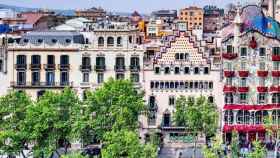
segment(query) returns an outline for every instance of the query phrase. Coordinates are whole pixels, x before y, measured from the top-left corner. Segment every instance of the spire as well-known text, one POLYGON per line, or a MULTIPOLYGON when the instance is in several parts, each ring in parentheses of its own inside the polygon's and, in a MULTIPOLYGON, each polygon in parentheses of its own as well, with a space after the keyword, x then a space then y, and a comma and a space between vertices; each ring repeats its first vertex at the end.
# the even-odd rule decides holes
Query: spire
POLYGON ((241 5, 238 1, 237 8, 237 13, 234 20, 234 24, 239 25, 243 24, 242 23, 241 16, 241 5))

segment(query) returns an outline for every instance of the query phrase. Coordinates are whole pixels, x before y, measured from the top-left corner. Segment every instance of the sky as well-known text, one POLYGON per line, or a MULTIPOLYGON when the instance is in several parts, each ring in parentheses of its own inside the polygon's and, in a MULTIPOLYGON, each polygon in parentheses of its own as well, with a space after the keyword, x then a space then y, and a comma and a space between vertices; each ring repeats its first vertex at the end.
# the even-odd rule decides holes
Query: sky
POLYGON ((131 12, 136 10, 142 13, 149 13, 155 10, 164 9, 177 9, 186 7, 190 5, 194 5, 203 6, 208 4, 215 5, 219 7, 224 7, 231 2, 235 3, 239 2, 243 3, 246 1, 252 2, 256 2, 260 0, 0 0, 0 4, 14 5, 26 7, 44 8, 59 9, 83 9, 93 7, 101 7, 109 11, 131 12))

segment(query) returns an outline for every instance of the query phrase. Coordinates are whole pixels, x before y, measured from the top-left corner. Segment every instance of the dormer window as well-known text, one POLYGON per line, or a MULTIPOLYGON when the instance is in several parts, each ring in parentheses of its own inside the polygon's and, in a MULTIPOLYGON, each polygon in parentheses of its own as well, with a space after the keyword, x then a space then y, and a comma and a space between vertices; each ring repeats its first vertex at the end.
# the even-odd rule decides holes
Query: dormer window
POLYGON ((70 42, 71 44, 71 39, 66 39, 65 42, 69 44, 70 42))
POLYGON ((53 44, 57 43, 57 40, 55 39, 53 39, 51 40, 53 44))
POLYGON ((23 41, 24 43, 28 43, 30 41, 28 39, 24 39, 23 41))
POLYGON ((38 38, 37 43, 41 44, 43 41, 43 39, 39 39, 38 38))

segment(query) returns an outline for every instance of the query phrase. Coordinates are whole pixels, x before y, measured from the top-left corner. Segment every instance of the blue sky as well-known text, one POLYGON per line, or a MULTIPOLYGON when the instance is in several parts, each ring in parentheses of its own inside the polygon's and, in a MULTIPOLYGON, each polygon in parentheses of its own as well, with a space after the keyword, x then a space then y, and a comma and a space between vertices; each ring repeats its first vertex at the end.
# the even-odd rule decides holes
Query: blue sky
POLYGON ((49 8, 62 9, 79 9, 88 8, 92 6, 96 6, 96 7, 100 6, 106 9, 106 10, 115 11, 130 12, 136 10, 141 12, 148 13, 154 10, 163 9, 176 9, 191 5, 197 5, 202 6, 207 4, 216 5, 220 7, 224 7, 227 3, 234 2, 234 3, 248 1, 255 2, 260 0, 0 0, 1 5, 2 4, 15 5, 29 7, 49 8))

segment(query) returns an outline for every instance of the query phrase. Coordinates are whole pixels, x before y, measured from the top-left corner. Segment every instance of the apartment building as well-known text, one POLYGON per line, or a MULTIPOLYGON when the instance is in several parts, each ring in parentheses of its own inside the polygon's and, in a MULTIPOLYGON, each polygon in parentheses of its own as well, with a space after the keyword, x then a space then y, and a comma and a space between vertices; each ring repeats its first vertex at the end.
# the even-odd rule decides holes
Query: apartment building
POLYGON ((188 30, 199 29, 203 29, 203 20, 204 16, 203 9, 198 7, 192 6, 185 8, 180 10, 179 15, 179 20, 185 21, 187 24, 187 26, 188 30))
POLYGON ((264 119, 269 116, 272 118, 274 124, 279 124, 280 112, 280 91, 279 87, 280 67, 280 40, 278 30, 280 29, 278 23, 270 18, 265 17, 260 7, 250 5, 243 8, 238 8, 234 23, 223 30, 223 37, 222 48, 224 85, 223 92, 224 96, 223 119, 223 126, 224 138, 227 142, 231 141, 232 130, 236 130, 239 134, 239 138, 242 146, 247 146, 249 141, 250 143, 257 138, 263 141, 270 141, 269 137, 264 126, 264 119))

